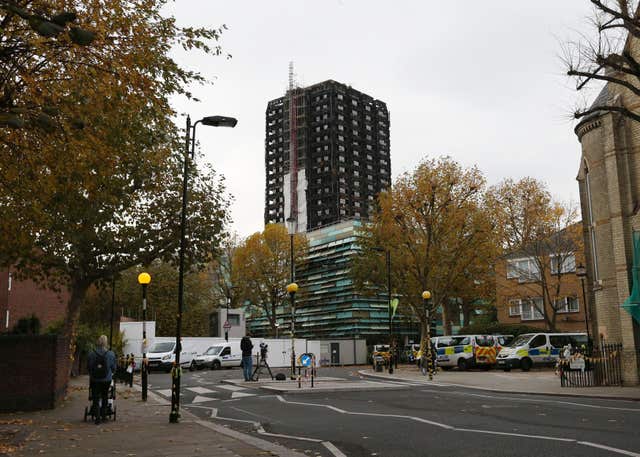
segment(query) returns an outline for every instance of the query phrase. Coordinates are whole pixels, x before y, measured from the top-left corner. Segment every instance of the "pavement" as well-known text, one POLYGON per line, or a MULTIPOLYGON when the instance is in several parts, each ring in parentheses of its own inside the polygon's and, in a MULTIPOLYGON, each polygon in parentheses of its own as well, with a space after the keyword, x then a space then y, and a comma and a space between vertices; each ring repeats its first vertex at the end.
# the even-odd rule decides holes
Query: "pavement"
POLYGON ((528 372, 518 372, 514 371, 507 373, 494 370, 490 371, 461 371, 455 370, 445 371, 439 370, 430 383, 427 376, 423 376, 419 370, 412 366, 399 367, 392 375, 385 372, 375 372, 371 369, 365 369, 357 371, 360 375, 366 378, 389 382, 397 381, 408 382, 429 383, 433 385, 450 386, 506 393, 534 394, 556 396, 586 397, 595 398, 640 401, 640 386, 620 387, 616 386, 606 387, 561 387, 559 378, 552 369, 546 369, 532 370, 528 372))
POLYGON ((169 424, 169 401, 151 392, 147 402, 142 402, 139 387, 130 389, 118 384, 117 406, 117 421, 108 421, 98 425, 83 420, 84 410, 88 402, 88 378, 80 377, 72 380, 67 397, 60 406, 53 410, 0 415, 0 455, 8 455, 12 457, 43 456, 59 457, 110 456, 144 457, 169 456, 197 456, 228 457, 269 456, 300 457, 304 455, 281 446, 231 429, 221 425, 202 420, 183 409, 180 424, 169 424))

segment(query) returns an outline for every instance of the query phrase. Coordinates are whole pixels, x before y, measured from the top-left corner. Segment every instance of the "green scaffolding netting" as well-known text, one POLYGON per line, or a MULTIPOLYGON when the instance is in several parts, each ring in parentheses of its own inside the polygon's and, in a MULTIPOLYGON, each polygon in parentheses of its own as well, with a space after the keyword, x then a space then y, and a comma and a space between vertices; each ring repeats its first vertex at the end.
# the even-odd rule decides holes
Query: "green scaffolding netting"
POLYGON ((631 294, 625 301, 622 306, 636 321, 640 323, 640 232, 633 232, 633 255, 632 278, 632 289, 631 294))

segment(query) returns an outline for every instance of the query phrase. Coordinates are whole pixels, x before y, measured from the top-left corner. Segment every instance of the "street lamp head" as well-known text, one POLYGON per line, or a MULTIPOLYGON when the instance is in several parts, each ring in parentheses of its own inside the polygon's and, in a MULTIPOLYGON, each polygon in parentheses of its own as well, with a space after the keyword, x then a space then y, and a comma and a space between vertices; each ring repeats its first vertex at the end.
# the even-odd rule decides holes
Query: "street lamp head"
POLYGON ((287 292, 291 294, 294 293, 296 293, 298 290, 298 286, 295 282, 287 285, 286 288, 287 292))
POLYGON ((431 294, 430 291, 423 291, 422 294, 422 298, 426 300, 430 299, 431 298, 431 294))
POLYGON ((289 235, 293 235, 296 233, 297 223, 296 219, 292 217, 290 217, 286 219, 286 224, 287 230, 289 235))
POLYGON ((585 267, 581 264, 579 264, 576 268, 575 272, 577 277, 583 279, 581 278, 585 278, 587 274, 586 267, 585 267))
POLYGON ((235 127, 237 123, 237 119, 232 117, 220 116, 208 116, 201 119, 202 124, 207 126, 222 127, 231 127, 231 128, 235 127))
POLYGON ((143 272, 138 275, 138 280, 139 284, 143 285, 147 285, 150 284, 151 280, 151 275, 145 272, 143 272))

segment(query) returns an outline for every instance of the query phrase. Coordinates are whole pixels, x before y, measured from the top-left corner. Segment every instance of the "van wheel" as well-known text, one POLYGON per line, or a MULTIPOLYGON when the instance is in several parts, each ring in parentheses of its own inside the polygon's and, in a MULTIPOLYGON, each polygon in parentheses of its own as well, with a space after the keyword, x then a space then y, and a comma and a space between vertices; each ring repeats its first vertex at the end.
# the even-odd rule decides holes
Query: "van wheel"
POLYGON ((190 365, 189 367, 189 371, 195 371, 196 369, 197 368, 194 360, 192 360, 190 365))
POLYGON ((466 359, 462 358, 461 357, 458 361, 457 365, 460 371, 466 371, 468 367, 468 364, 466 359))
POLYGON ((528 358, 525 358, 521 360, 521 369, 526 372, 530 370, 532 366, 532 360, 528 358))
POLYGON ((221 365, 220 361, 217 361, 217 360, 212 363, 212 370, 217 370, 221 369, 221 365))

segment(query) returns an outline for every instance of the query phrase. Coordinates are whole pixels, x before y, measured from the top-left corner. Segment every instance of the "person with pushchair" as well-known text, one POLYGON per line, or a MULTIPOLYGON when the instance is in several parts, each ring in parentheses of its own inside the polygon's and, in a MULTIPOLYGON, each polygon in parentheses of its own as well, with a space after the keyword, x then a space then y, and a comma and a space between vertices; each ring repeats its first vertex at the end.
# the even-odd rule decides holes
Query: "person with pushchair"
POLYGON ((106 420, 109 389, 116 366, 116 356, 112 351, 107 349, 108 345, 108 340, 106 335, 101 335, 97 341, 97 346, 95 350, 89 353, 87 364, 90 377, 90 384, 93 416, 95 419, 95 424, 99 424, 102 420, 106 420))

